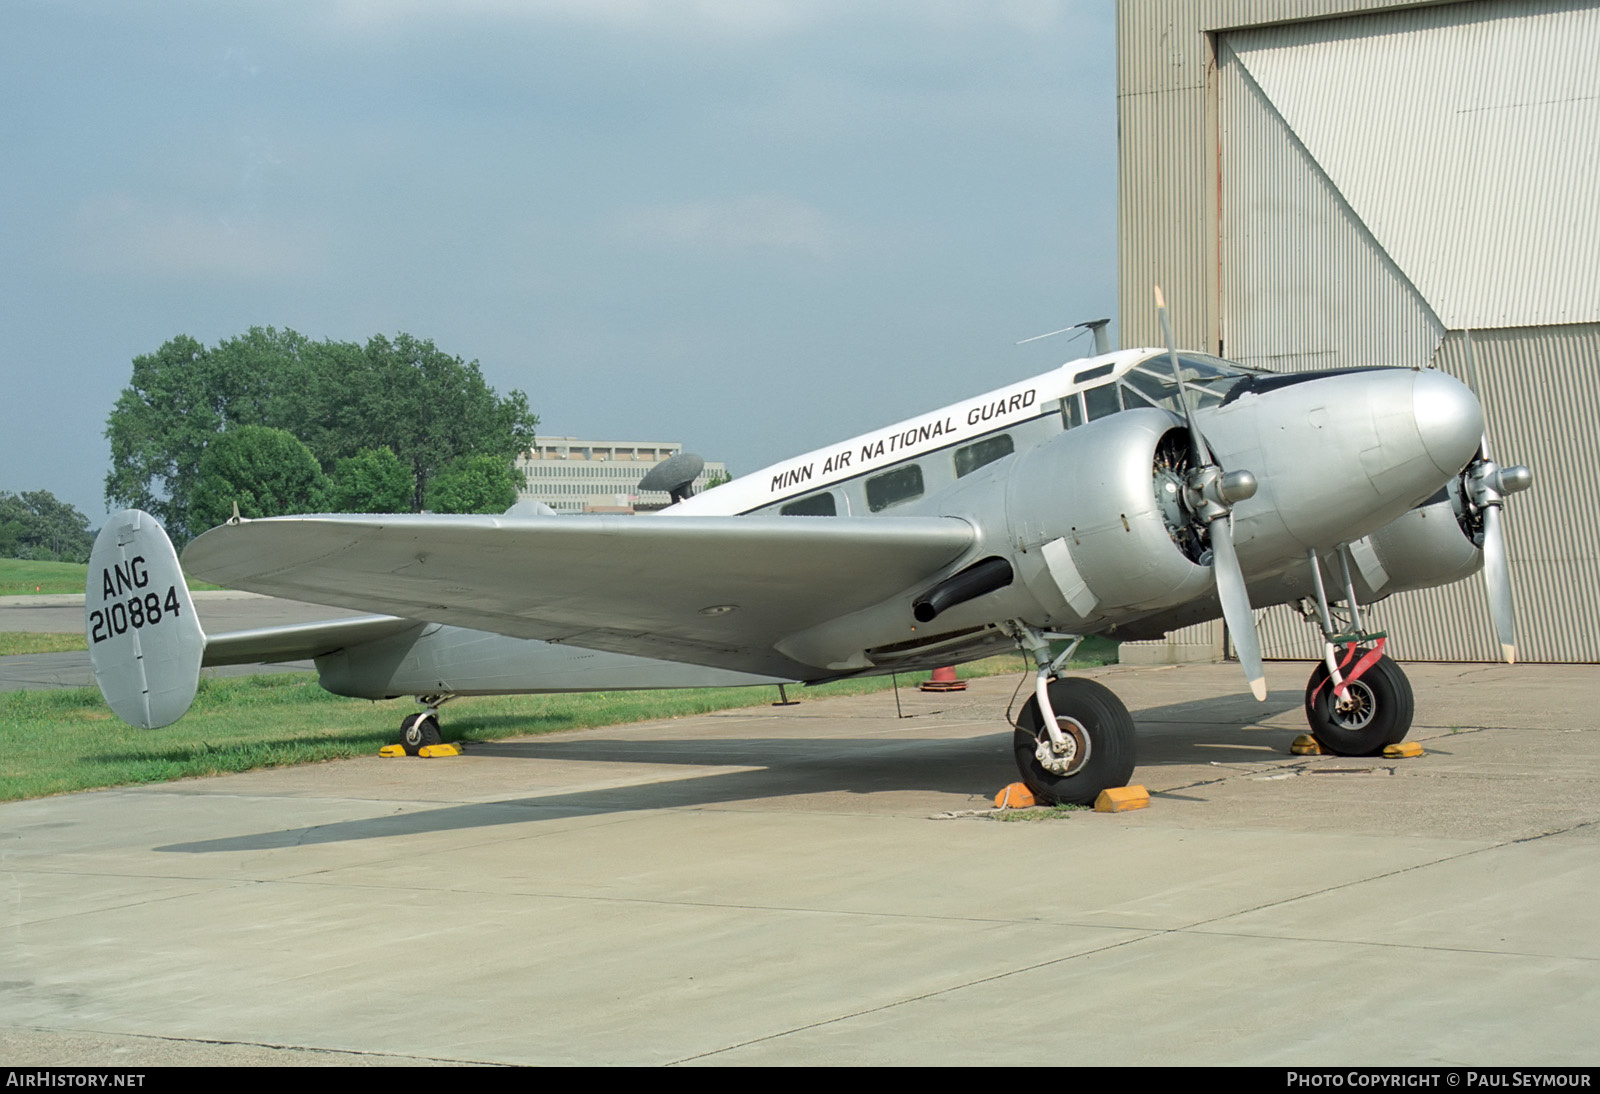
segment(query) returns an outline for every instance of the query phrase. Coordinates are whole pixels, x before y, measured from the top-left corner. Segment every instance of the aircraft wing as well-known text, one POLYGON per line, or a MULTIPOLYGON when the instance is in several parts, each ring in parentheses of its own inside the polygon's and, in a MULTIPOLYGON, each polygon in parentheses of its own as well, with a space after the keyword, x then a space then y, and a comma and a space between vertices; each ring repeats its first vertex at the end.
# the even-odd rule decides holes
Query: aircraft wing
POLYGON ((654 517, 593 516, 562 519, 431 515, 330 515, 252 520, 217 527, 192 542, 183 554, 184 569, 207 580, 272 595, 599 649, 795 678, 805 669, 772 648, 787 636, 919 587, 963 554, 977 539, 974 526, 958 518, 654 517))

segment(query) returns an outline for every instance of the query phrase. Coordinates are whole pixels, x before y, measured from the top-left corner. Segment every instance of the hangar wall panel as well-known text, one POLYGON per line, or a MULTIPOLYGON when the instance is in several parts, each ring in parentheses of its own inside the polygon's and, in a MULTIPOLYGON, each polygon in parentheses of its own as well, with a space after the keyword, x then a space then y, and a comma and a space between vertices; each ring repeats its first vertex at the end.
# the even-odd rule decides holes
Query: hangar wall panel
POLYGON ((1206 37, 1192 32, 1203 4, 1196 0, 1167 3, 1118 5, 1118 43, 1134 40, 1150 43, 1150 49, 1118 55, 1119 193, 1119 338, 1124 346, 1160 344, 1151 286, 1161 285, 1166 295, 1176 338, 1184 345, 1213 345, 1210 271, 1215 267, 1214 236, 1197 229, 1208 221, 1207 191, 1194 180, 1203 176, 1207 155, 1206 126, 1207 99, 1206 84, 1210 53, 1206 37))
POLYGON ((1600 126, 1600 10, 1591 0, 1486 0, 1231 32, 1224 36, 1230 49, 1348 205, 1450 329, 1546 325, 1600 320, 1600 187, 1595 186, 1594 140, 1600 126))
POLYGON ((1439 319, 1359 219, 1224 41, 1218 52, 1218 93, 1222 151, 1221 335, 1225 355, 1240 362, 1279 371, 1371 365, 1423 366, 1431 359, 1445 330, 1439 319))

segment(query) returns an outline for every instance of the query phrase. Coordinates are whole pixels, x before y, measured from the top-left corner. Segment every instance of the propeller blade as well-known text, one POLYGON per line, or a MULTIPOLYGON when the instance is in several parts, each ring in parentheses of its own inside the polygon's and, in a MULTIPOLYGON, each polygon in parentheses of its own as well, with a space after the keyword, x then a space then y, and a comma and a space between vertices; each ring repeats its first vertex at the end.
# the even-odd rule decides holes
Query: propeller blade
POLYGON ((1259 637, 1244 580, 1236 555, 1232 538, 1231 517, 1225 516, 1210 523, 1210 536, 1213 559, 1213 569, 1223 613, 1251 691, 1257 701, 1265 701, 1266 692, 1259 637))
POLYGON ((1158 317, 1174 378, 1190 436, 1192 460, 1195 466, 1208 462, 1210 458, 1209 448, 1196 420, 1186 387, 1183 382, 1173 336, 1163 294, 1159 286, 1154 286, 1158 317))
POLYGON ((1486 461, 1492 461, 1488 432, 1487 411, 1476 362, 1471 330, 1464 331, 1468 375, 1467 379, 1469 388, 1483 409, 1485 425, 1481 443, 1481 458, 1486 461))
MULTIPOLYGON (((1497 503, 1485 505, 1482 510, 1483 530, 1484 573, 1491 617, 1504 660, 1509 664, 1515 664, 1514 610, 1509 573, 1509 564, 1501 521, 1501 506, 1497 503)), ((1464 331, 1469 387, 1485 409, 1485 426, 1480 448, 1480 459, 1486 463, 1493 461, 1488 431, 1487 414, 1470 330, 1464 331)), ((1526 489, 1531 479, 1525 468, 1515 468, 1515 477, 1509 477, 1514 490, 1526 489)), ((1493 482, 1495 493, 1503 498, 1507 484, 1497 477, 1493 482)))
POLYGON ((1496 505, 1483 508, 1484 554, 1484 572, 1489 600, 1490 612, 1504 659, 1508 664, 1515 664, 1514 613, 1508 559, 1504 541, 1500 507, 1496 505))

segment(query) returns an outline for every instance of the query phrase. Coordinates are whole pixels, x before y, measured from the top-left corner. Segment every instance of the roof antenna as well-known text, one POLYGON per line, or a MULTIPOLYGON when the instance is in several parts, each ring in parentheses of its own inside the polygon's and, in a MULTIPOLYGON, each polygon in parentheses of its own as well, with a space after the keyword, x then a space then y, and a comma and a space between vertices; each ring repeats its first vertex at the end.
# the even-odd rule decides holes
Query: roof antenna
POLYGON ((1039 340, 1072 330, 1087 329, 1093 332, 1095 355, 1104 355, 1112 352, 1106 328, 1110 321, 1108 317, 1080 323, 1044 334, 1019 341, 1013 344, 1020 345, 1039 340))

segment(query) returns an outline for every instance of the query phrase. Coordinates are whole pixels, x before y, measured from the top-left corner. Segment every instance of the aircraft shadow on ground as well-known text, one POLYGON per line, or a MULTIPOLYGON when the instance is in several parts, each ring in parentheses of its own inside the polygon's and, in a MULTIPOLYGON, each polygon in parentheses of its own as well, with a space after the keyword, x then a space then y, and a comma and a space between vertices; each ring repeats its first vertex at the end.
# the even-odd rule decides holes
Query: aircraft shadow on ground
MULTIPOLYGON (((474 756, 542 761, 736 768, 674 779, 474 803, 216 839, 169 844, 154 849, 170 853, 242 852, 517 824, 540 820, 682 808, 831 793, 938 792, 984 799, 1016 777, 1009 731, 964 738, 709 738, 642 741, 586 736, 475 743, 468 746, 474 756)), ((1273 692, 1264 705, 1219 699, 1187 701, 1133 712, 1142 737, 1141 767, 1209 763, 1218 759, 1219 749, 1264 758, 1264 746, 1286 755, 1288 740, 1303 729, 1260 726, 1262 720, 1301 706, 1300 693, 1273 692)))

